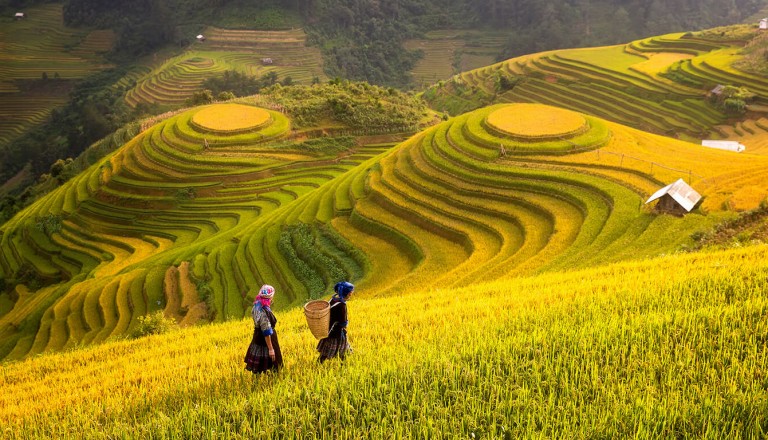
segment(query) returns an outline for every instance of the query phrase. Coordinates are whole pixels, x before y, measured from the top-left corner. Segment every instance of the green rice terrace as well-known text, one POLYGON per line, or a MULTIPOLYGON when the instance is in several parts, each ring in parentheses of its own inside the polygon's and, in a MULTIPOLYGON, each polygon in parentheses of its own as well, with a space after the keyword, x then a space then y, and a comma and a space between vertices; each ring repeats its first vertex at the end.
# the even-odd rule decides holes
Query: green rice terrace
POLYGON ((493 64, 505 41, 507 35, 493 32, 484 32, 472 30, 436 30, 425 33, 424 38, 407 40, 403 46, 409 50, 418 50, 422 52, 422 56, 417 62, 412 72, 413 83, 421 88, 449 78, 456 74, 493 64))
MULTIPOLYGON (((352 279, 372 297, 407 288, 452 288, 478 278, 492 280, 660 255, 691 244, 690 236, 732 216, 730 201, 739 200, 741 209, 753 209, 768 195, 763 180, 768 167, 768 157, 715 150, 634 130, 596 117, 538 104, 502 104, 477 110, 424 129, 399 144, 383 141, 396 127, 360 130, 338 122, 310 126, 299 112, 255 107, 248 100, 193 108, 163 120, 0 227, 0 275, 8 281, 0 298, 0 358, 12 359, 99 342, 130 333, 142 315, 161 310, 182 325, 243 318, 252 300, 254 287, 268 279, 282 291, 276 305, 284 309, 323 295, 336 279, 352 279), (684 217, 655 215, 642 202, 659 187, 683 176, 706 197, 700 209, 684 217), (750 198, 738 192, 745 186, 754 188, 750 198), (333 138, 316 138, 320 130, 333 138), (530 122, 549 121, 541 127, 530 122)), ((428 112, 415 111, 411 124, 434 124, 428 112)), ((392 106, 381 97, 375 107, 392 106)))
POLYGON ((8 142, 21 134, 27 129, 44 121, 53 109, 67 102, 72 80, 80 79, 108 67, 102 55, 111 49, 114 37, 111 31, 76 29, 65 27, 62 23, 62 4, 49 4, 28 9, 26 19, 6 22, 0 26, 0 84, 0 144, 8 142))
POLYGON ((166 60, 136 80, 137 85, 126 93, 126 102, 133 107, 140 103, 155 103, 167 105, 180 105, 195 92, 199 90, 204 80, 228 70, 234 70, 257 77, 273 72, 281 79, 289 77, 297 84, 308 84, 315 80, 324 80, 325 76, 322 70, 323 61, 319 49, 307 46, 306 35, 302 29, 280 31, 230 30, 209 27, 204 33, 205 41, 198 41, 183 53, 166 60))
POLYGON ((768 124, 768 83, 764 75, 753 72, 743 62, 753 45, 765 39, 755 26, 742 25, 700 32, 670 34, 636 41, 622 45, 595 48, 559 50, 524 56, 459 74, 432 86, 423 94, 432 106, 454 114, 498 102, 541 103, 560 107, 607 119, 647 131, 698 142, 702 139, 742 139, 747 148, 764 148, 768 124), (711 94, 717 85, 743 87, 754 95, 744 111, 732 112, 712 103, 717 97, 711 94))

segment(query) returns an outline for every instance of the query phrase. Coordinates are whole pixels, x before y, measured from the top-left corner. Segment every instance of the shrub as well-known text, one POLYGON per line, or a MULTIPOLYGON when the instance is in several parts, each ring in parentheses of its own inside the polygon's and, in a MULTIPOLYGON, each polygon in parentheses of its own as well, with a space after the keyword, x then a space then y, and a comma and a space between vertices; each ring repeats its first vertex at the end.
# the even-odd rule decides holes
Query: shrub
POLYGON ((148 315, 142 316, 138 318, 138 324, 131 333, 131 338, 137 338, 150 335, 167 333, 177 326, 174 319, 170 318, 166 318, 163 311, 156 311, 155 313, 148 315))
POLYGON ((60 215, 51 214, 47 214, 43 216, 35 216, 35 225, 36 229, 44 233, 45 235, 50 237, 51 235, 60 231, 62 227, 62 219, 60 215))
POLYGON ((177 190, 175 196, 176 200, 180 202, 188 200, 193 200, 196 196, 196 192, 194 187, 185 187, 177 190))
POLYGON ((227 101, 235 98, 235 96, 232 92, 228 91, 226 91, 218 94, 217 99, 219 101, 227 101))

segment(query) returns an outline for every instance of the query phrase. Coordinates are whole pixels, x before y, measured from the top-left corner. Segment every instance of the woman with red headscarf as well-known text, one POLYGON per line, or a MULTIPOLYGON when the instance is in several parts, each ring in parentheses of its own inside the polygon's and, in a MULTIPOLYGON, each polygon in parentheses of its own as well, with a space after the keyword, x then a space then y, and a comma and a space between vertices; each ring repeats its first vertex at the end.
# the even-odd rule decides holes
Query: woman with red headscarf
POLYGON ((256 373, 261 373, 270 370, 278 370, 282 365, 282 357, 278 341, 277 334, 274 329, 277 321, 270 307, 276 289, 269 285, 263 285, 254 300, 252 315, 255 325, 253 337, 245 356, 246 370, 256 373))

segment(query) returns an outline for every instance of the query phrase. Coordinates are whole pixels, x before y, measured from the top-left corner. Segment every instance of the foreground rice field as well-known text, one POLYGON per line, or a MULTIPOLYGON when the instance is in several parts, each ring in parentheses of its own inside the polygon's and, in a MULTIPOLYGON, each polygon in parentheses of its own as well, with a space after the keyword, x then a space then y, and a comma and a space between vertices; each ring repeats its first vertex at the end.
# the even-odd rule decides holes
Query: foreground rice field
POLYGON ((364 291, 350 305, 350 336, 356 352, 344 363, 316 364, 312 337, 299 310, 278 313, 278 331, 287 365, 281 373, 255 377, 242 369, 242 357, 253 327, 247 320, 187 329, 133 341, 116 341, 59 354, 49 354, 0 366, 0 417, 4 438, 105 438, 126 437, 178 438, 453 437, 496 438, 761 438, 768 434, 767 315, 768 246, 674 256, 485 284, 472 282, 455 289, 411 289, 375 299, 364 291))

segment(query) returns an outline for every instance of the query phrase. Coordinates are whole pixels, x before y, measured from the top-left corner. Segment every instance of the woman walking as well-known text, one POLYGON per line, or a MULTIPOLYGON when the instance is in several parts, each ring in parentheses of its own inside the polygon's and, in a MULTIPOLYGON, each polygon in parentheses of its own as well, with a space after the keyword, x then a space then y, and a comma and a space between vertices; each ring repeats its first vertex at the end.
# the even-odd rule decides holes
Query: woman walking
POLYGON ((354 290, 354 285, 345 281, 336 284, 334 287, 335 294, 330 301, 330 315, 329 332, 327 337, 320 340, 317 346, 317 350, 320 354, 319 363, 337 356, 343 361, 348 353, 352 351, 352 347, 347 340, 347 332, 346 328, 348 323, 346 302, 351 296, 354 290))
POLYGON ((275 327, 277 320, 271 310, 270 306, 276 290, 271 285, 263 285, 254 300, 252 311, 252 316, 255 325, 253 337, 245 356, 246 370, 256 373, 261 373, 270 370, 277 371, 282 365, 282 357, 275 327))

